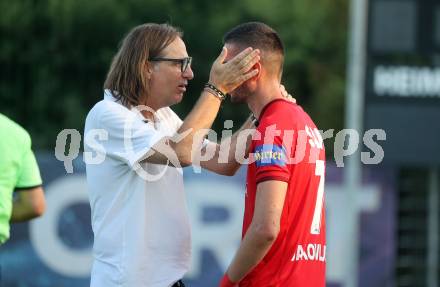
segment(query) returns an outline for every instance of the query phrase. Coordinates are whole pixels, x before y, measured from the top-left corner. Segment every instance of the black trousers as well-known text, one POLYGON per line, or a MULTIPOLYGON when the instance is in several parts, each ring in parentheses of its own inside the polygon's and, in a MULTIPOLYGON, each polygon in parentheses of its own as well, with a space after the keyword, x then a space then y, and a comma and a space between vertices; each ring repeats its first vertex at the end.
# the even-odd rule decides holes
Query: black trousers
POLYGON ((171 286, 173 287, 185 287, 185 286, 182 280, 180 280, 178 281, 171 286))

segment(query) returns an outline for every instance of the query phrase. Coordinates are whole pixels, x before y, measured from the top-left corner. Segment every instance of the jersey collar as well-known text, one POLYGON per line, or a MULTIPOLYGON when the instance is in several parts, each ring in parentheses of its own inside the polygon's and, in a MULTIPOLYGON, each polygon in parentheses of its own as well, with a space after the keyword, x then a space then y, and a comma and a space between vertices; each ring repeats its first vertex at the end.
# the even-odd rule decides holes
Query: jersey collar
POLYGON ((279 98, 275 99, 265 105, 261 111, 260 115, 259 116, 258 121, 260 122, 263 117, 264 114, 268 107, 274 103, 278 101, 282 101, 286 102, 291 103, 291 102, 283 98, 279 98))

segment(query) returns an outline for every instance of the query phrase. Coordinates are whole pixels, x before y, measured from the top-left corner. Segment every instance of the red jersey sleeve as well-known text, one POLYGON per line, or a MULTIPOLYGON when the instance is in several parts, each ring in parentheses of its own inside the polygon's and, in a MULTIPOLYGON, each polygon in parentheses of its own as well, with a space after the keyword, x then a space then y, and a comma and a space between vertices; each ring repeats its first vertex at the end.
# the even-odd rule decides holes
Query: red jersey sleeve
POLYGON ((275 123, 270 125, 263 124, 259 126, 258 130, 261 136, 259 139, 254 141, 252 147, 251 153, 252 151, 256 172, 256 183, 258 183, 269 180, 275 180, 288 182, 290 177, 290 169, 288 163, 288 154, 289 156, 288 148, 283 141, 283 135, 284 133, 280 126, 275 123))

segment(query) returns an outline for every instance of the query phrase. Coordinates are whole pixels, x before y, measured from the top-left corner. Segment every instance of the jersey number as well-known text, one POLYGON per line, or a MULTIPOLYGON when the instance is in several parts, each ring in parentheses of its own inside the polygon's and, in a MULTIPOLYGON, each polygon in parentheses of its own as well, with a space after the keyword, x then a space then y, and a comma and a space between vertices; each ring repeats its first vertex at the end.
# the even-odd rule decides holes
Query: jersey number
POLYGON ((313 218, 311 226, 311 231, 310 229, 311 234, 320 234, 321 218, 322 213, 323 209, 324 195, 325 169, 324 161, 322 160, 316 160, 315 175, 319 177, 320 178, 319 183, 317 194, 317 198, 316 200, 313 218))

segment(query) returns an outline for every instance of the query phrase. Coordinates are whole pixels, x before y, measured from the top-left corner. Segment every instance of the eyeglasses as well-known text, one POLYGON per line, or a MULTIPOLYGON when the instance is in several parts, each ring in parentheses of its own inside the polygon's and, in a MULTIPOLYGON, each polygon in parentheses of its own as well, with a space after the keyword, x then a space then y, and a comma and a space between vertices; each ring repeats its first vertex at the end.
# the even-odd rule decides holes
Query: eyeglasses
POLYGON ((191 64, 192 62, 192 57, 187 57, 179 59, 178 59, 158 57, 156 58, 149 59, 149 61, 166 61, 180 63, 181 65, 181 72, 184 73, 191 64))

